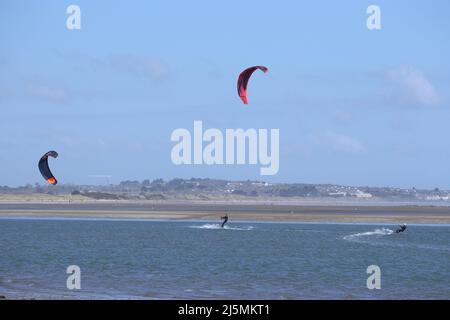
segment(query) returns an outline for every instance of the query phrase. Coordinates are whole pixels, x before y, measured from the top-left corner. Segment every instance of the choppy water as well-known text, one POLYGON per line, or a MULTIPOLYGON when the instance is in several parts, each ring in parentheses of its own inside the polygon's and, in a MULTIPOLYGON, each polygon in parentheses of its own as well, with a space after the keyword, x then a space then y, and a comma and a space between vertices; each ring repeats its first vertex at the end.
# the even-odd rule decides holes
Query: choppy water
POLYGON ((402 234, 393 233, 394 226, 372 225, 267 223, 237 223, 230 221, 224 230, 215 222, 166 222, 122 220, 32 219, 14 219, 0 218, 0 294, 12 298, 54 298, 97 299, 114 298, 137 299, 199 298, 214 299, 224 298, 261 299, 450 299, 450 226, 411 226, 402 234), (77 264, 81 269, 81 290, 70 291, 66 287, 66 267, 77 264), (367 290, 367 266, 376 264, 381 268, 381 290, 367 290))

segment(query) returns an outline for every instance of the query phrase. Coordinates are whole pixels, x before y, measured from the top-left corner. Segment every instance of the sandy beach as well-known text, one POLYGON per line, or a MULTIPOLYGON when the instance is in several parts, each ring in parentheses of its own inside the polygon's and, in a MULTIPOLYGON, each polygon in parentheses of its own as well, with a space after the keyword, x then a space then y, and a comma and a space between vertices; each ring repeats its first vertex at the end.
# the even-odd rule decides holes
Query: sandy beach
POLYGON ((236 220, 266 221, 313 222, 371 223, 389 223, 450 224, 450 206, 433 206, 415 205, 366 203, 344 204, 326 203, 322 205, 315 203, 256 202, 194 201, 93 201, 80 200, 70 201, 66 199, 60 201, 37 200, 18 201, 18 198, 0 201, 0 217, 50 217, 85 218, 126 218, 149 219, 185 220, 189 219, 202 220, 219 220, 221 215, 228 214, 231 221, 236 220))

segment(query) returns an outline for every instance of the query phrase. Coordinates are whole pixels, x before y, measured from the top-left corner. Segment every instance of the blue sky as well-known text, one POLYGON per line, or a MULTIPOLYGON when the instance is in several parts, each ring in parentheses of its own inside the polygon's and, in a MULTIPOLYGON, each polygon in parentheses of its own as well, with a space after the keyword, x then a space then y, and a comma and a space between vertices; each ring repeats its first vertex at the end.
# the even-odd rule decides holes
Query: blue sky
POLYGON ((278 182, 332 183, 358 185, 434 188, 449 188, 450 174, 449 122, 450 116, 450 26, 449 1, 196 1, 0 1, 0 185, 18 185, 43 181, 37 169, 37 160, 45 152, 54 148, 61 156, 50 164, 61 183, 105 183, 92 175, 112 175, 111 182, 116 183, 125 179, 205 177, 235 179, 259 179, 278 182), (280 128, 280 169, 278 175, 260 177, 259 166, 175 166, 170 160, 171 133, 176 127, 192 130, 193 120, 202 120, 205 128, 280 128), (236 93, 236 80, 240 71, 251 65, 266 65, 270 70, 268 74, 257 73, 251 80, 248 106, 243 106, 236 93), (366 9, 371 3, 381 7, 382 30, 370 31, 366 28, 366 9), (81 30, 68 30, 66 9, 72 3, 81 7, 81 30))

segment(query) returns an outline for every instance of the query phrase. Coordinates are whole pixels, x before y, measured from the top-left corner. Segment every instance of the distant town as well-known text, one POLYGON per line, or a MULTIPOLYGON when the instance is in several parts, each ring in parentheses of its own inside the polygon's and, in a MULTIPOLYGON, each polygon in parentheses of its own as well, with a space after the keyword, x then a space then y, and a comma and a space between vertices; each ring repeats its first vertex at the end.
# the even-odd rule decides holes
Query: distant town
POLYGON ((232 181, 216 179, 202 178, 180 179, 176 178, 168 181, 161 179, 137 181, 123 181, 118 184, 96 185, 85 185, 61 184, 54 186, 40 184, 28 185, 16 187, 0 186, 0 194, 13 195, 20 195, 43 194, 56 196, 61 195, 68 195, 84 197, 99 200, 229 200, 278 200, 301 199, 315 199, 377 201, 438 202, 450 202, 450 191, 436 188, 431 190, 411 188, 374 187, 364 186, 348 186, 328 184, 280 183, 272 183, 261 181, 232 181))

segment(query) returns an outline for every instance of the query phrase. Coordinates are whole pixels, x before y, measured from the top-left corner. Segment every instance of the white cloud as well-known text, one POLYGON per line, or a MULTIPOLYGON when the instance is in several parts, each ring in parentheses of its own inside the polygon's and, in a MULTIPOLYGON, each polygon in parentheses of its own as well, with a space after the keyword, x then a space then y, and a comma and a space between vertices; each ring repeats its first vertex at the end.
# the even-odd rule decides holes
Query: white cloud
POLYGON ((116 54, 104 59, 97 58, 83 53, 62 53, 58 51, 57 54, 64 59, 73 63, 78 68, 82 70, 89 70, 95 72, 112 70, 117 72, 126 73, 136 77, 154 80, 160 80, 166 78, 169 73, 169 68, 161 59, 147 55, 123 54, 116 54))
POLYGON ((67 97, 67 94, 63 88, 52 87, 44 85, 32 84, 27 87, 26 91, 26 95, 33 98, 37 98, 56 103, 60 103, 66 101, 67 97))
POLYGON ((73 147, 79 144, 77 140, 73 138, 68 136, 59 135, 57 136, 56 137, 56 141, 59 143, 63 144, 64 146, 73 147))
POLYGON ((59 85, 54 85, 42 84, 42 81, 34 80, 25 83, 15 83, 15 89, 4 87, 0 88, 0 100, 7 99, 28 99, 39 100, 47 102, 60 104, 68 102, 68 96, 67 92, 64 88, 59 85))
POLYGON ((136 76, 141 77, 148 78, 154 80, 159 80, 167 77, 168 73, 168 68, 161 60, 147 56, 139 56, 128 54, 124 55, 117 55, 110 58, 109 63, 113 68, 136 76))
POLYGON ((439 103, 441 99, 437 91, 430 81, 418 70, 405 66, 387 71, 387 76, 393 89, 392 96, 393 98, 405 104, 424 105, 434 105, 439 103))
POLYGON ((328 132, 321 135, 317 136, 313 139, 315 144, 324 147, 329 148, 335 151, 340 152, 351 153, 355 154, 364 152, 366 150, 363 144, 356 138, 345 135, 332 132, 328 132))
POLYGON ((8 88, 6 88, 0 87, 0 100, 2 99, 6 99, 15 97, 16 93, 15 95, 14 91, 8 88))

